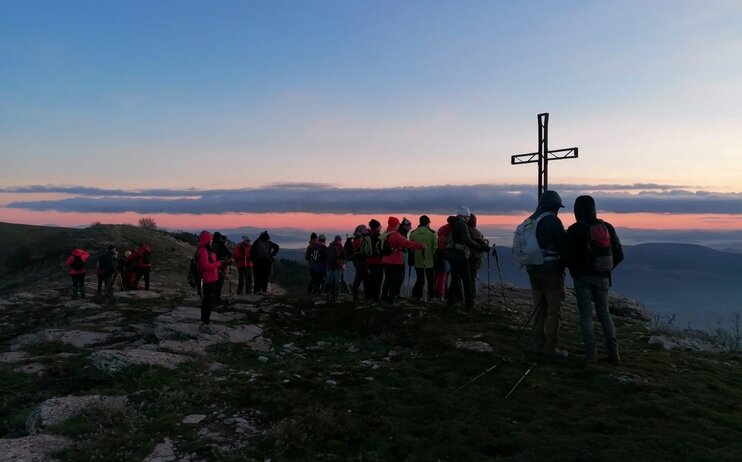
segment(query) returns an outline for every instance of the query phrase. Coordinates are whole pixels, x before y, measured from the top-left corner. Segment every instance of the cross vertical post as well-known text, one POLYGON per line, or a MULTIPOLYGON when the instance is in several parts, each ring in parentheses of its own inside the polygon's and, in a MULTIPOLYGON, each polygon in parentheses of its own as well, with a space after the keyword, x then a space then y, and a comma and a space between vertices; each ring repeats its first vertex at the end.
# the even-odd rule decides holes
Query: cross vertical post
POLYGON ((578 158, 578 148, 576 147, 551 151, 548 148, 548 135, 549 113, 538 114, 538 152, 533 153, 521 154, 511 156, 511 165, 517 165, 527 163, 538 163, 538 199, 548 188, 548 162, 551 160, 556 160, 574 158, 578 158))

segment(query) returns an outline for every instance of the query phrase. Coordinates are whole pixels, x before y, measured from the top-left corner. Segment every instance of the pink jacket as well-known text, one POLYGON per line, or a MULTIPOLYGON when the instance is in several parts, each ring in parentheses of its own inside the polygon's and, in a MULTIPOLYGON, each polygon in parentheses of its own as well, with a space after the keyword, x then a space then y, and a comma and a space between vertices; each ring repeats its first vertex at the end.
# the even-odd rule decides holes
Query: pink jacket
POLYGON ((221 267, 221 262, 218 261, 215 254, 206 248, 213 236, 207 231, 202 231, 199 237, 197 248, 197 264, 204 284, 211 283, 217 281, 219 277, 218 272, 218 268, 221 267))
POLYGON ((398 223, 397 225, 388 227, 386 231, 388 233, 387 240, 389 246, 392 250, 391 254, 383 257, 382 262, 383 264, 404 265, 404 260, 403 249, 423 249, 425 248, 423 244, 411 241, 407 239, 398 232, 398 223))
POLYGON ((81 270, 77 270, 71 267, 74 261, 75 256, 80 256, 84 263, 89 257, 89 253, 81 249, 77 248, 72 251, 71 255, 66 262, 66 266, 70 266, 70 275, 85 274, 86 272, 85 265, 81 270))

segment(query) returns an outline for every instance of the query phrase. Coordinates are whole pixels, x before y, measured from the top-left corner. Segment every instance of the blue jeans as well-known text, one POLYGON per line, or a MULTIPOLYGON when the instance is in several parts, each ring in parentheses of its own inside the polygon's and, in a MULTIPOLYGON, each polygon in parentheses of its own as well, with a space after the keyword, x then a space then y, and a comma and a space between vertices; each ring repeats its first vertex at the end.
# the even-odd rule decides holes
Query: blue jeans
POLYGON ((618 345, 615 328, 609 312, 608 299, 609 280, 607 277, 582 275, 573 278, 575 291, 580 317, 580 325, 586 354, 589 359, 594 359, 597 353, 593 328, 592 304, 594 304, 598 319, 602 326, 607 348, 609 354, 618 352, 618 345))

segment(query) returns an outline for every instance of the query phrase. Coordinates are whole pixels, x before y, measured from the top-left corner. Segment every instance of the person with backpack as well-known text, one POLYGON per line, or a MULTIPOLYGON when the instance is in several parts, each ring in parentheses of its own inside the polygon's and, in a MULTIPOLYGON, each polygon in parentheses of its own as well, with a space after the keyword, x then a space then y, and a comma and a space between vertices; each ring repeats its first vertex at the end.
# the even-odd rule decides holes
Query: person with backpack
MULTIPOLYGON (((222 264, 218 272, 219 276, 216 288, 216 301, 217 305, 223 304, 222 294, 224 283, 227 278, 231 278, 231 257, 232 253, 228 248, 226 244, 228 239, 218 231, 213 234, 212 241, 212 251, 216 254, 217 258, 222 264)), ((230 293, 231 291, 231 279, 230 280, 230 293)))
POLYGON ((133 258, 136 262, 134 289, 138 291, 138 285, 141 278, 144 277, 144 290, 149 290, 150 282, 150 273, 152 265, 151 262, 151 249, 146 243, 140 243, 138 248, 134 253, 133 258))
POLYGON ((319 297, 324 289, 327 272, 327 253, 326 236, 320 233, 310 255, 310 261, 312 262, 313 268, 312 292, 311 293, 312 297, 319 297))
POLYGON ((100 296, 100 279, 102 279, 105 286, 105 294, 109 299, 109 301, 113 300, 113 284, 116 277, 117 269, 117 251, 115 246, 110 245, 105 253, 102 254, 99 259, 98 266, 99 288, 98 293, 100 296))
POLYGON ((338 234, 325 250, 325 259, 327 268, 326 289, 329 301, 335 301, 338 296, 343 268, 346 258, 342 242, 342 237, 338 234))
POLYGON ((430 227, 430 218, 423 214, 419 219, 419 225, 410 235, 410 241, 417 242, 424 246, 424 250, 414 250, 413 267, 414 265, 416 276, 416 280, 412 290, 412 297, 419 299, 422 297, 424 285, 427 281, 427 291, 428 299, 432 300, 435 296, 434 267, 434 253, 438 244, 436 233, 430 227))
POLYGON ((379 240, 381 233, 381 223, 374 219, 369 220, 369 227, 367 232, 372 248, 372 254, 367 257, 368 277, 364 286, 366 299, 379 300, 384 274, 383 258, 379 251, 379 240))
POLYGON ((125 290, 129 291, 135 289, 136 274, 136 266, 137 262, 133 252, 129 250, 124 252, 124 271, 122 279, 125 286, 125 290))
POLYGON ((250 254, 251 248, 251 238, 247 235, 242 235, 242 242, 236 246, 232 253, 233 260, 236 261, 238 272, 238 280, 237 295, 241 295, 242 293, 251 294, 252 292, 252 271, 253 265, 250 254))
POLYGON ((251 249, 251 255, 253 262, 253 266, 255 282, 255 294, 267 294, 268 290, 268 285, 271 277, 274 257, 279 252, 280 248, 278 245, 271 241, 267 231, 263 231, 253 245, 251 249))
POLYGON ((66 264, 70 269, 70 274, 72 282, 72 289, 71 294, 73 299, 77 299, 79 291, 80 298, 85 298, 85 290, 84 286, 86 273, 86 268, 85 263, 91 254, 79 248, 75 248, 71 253, 70 257, 67 259, 66 264))
POLYGON ((446 241, 446 256, 451 266, 451 281, 447 303, 448 307, 452 307, 463 298, 466 311, 474 308, 474 299, 469 262, 473 251, 487 252, 490 248, 485 244, 473 240, 467 223, 470 219, 471 212, 468 207, 463 205, 458 208, 456 216, 448 216, 447 223, 452 226, 446 241))
MULTIPOLYGON (((533 300, 535 316, 532 338, 532 348, 534 353, 556 358, 567 358, 568 352, 559 347, 559 331, 561 320, 561 307, 565 297, 564 276, 564 264, 562 257, 565 253, 566 234, 561 220, 557 216, 559 209, 564 207, 560 195, 555 191, 545 191, 540 198, 536 210, 526 221, 524 225, 530 220, 536 225, 530 228, 535 236, 540 258, 533 264, 525 264, 526 272, 528 272, 533 300)), ((513 246, 514 250, 524 246, 517 242, 519 234, 517 230, 513 246)), ((524 235, 524 241, 532 234, 528 233, 524 235)))
POLYGON ((451 266, 447 256, 447 250, 446 246, 452 231, 451 223, 447 223, 438 229, 437 236, 437 247, 435 251, 434 257, 435 273, 434 271, 436 299, 441 300, 447 298, 448 286, 447 281, 450 275, 451 266))
POLYGON ((367 234, 367 227, 361 223, 355 229, 352 237, 346 240, 346 258, 352 262, 354 266, 355 274, 351 292, 354 302, 359 299, 360 286, 364 285, 364 292, 367 290, 368 270, 367 258, 372 255, 372 246, 370 238, 367 234))
POLYGON ((394 299, 400 292, 404 274, 404 260, 403 249, 424 249, 423 244, 410 241, 403 236, 399 231, 400 222, 398 218, 391 216, 388 219, 388 226, 384 234, 379 237, 380 245, 379 245, 384 271, 384 279, 382 287, 381 296, 382 301, 389 304, 393 303, 394 299))
MULTIPOLYGON (((479 271, 482 265, 482 258, 484 254, 481 250, 477 249, 472 251, 469 260, 469 269, 472 288, 472 293, 475 297, 477 293, 477 281, 479 277, 479 271)), ((467 222, 472 240, 473 240, 481 245, 486 245, 489 249, 489 242, 477 228, 477 218, 475 214, 471 213, 469 221, 467 222)))
POLYGON ((312 260, 312 253, 316 244, 318 240, 318 236, 315 232, 311 232, 309 242, 305 251, 305 255, 304 257, 307 263, 308 270, 309 274, 309 282, 307 290, 307 295, 312 295, 313 291, 314 283, 314 269, 313 271, 314 264, 312 260))
POLYGON ((569 227, 566 233, 566 261, 574 283, 574 287, 580 319, 580 324, 587 361, 597 361, 597 351, 593 328, 593 304, 604 334, 609 362, 620 364, 620 359, 615 327, 609 312, 608 294, 611 283, 611 272, 624 258, 622 246, 614 228, 611 224, 597 218, 596 206, 593 197, 586 194, 575 199, 574 212, 576 222, 569 227))
POLYGON ((210 318, 211 312, 216 306, 216 294, 219 277, 218 269, 222 266, 215 253, 211 250, 212 240, 212 234, 205 230, 200 233, 197 245, 197 249, 195 257, 197 266, 203 283, 202 288, 201 323, 199 330, 204 333, 213 334, 213 331, 210 326, 210 318))

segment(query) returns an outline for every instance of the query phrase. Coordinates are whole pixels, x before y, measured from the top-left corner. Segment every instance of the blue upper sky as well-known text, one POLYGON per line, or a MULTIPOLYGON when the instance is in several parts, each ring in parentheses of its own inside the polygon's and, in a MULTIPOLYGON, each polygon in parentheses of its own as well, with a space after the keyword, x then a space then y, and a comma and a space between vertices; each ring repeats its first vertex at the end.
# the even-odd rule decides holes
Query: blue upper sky
POLYGON ((293 182, 369 187, 415 185, 535 182, 535 168, 509 166, 509 155, 536 150, 536 113, 551 112, 551 148, 579 145, 582 158, 553 164, 552 181, 583 184, 652 182, 728 192, 742 190, 739 134, 742 122, 742 2, 736 1, 226 1, 0 1, 0 176, 3 186, 62 184, 121 188, 250 187, 293 182))

